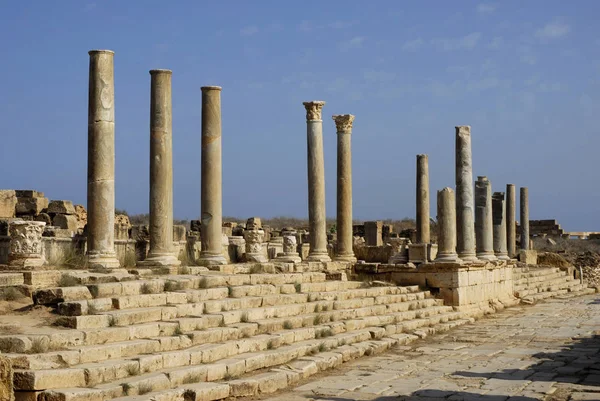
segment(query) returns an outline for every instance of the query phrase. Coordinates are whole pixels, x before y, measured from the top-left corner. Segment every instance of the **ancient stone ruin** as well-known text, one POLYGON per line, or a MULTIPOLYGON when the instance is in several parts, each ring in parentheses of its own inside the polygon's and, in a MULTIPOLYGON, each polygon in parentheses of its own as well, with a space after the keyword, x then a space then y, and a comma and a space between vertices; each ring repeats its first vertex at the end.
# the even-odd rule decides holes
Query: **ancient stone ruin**
POLYGON ((573 277, 573 268, 536 267, 536 252, 530 247, 528 188, 520 188, 520 240, 516 229, 516 186, 508 184, 505 192, 492 192, 492 183, 485 175, 473 180, 470 126, 456 126, 456 185, 437 191, 437 230, 431 231, 428 155, 416 156, 416 230, 404 236, 379 220, 353 226, 351 142, 354 114, 332 115, 337 137, 337 202, 335 235, 326 229, 323 117, 324 101, 304 101, 307 131, 308 226, 275 230, 262 224, 261 217, 251 217, 243 224, 222 221, 222 189, 221 86, 201 87, 201 192, 200 219, 187 227, 173 225, 171 70, 150 70, 150 158, 149 225, 131 225, 126 216, 115 216, 114 160, 115 156, 114 52, 97 49, 89 53, 88 181, 87 208, 64 200, 50 200, 34 190, 0 190, 0 294, 6 302, 18 302, 21 310, 38 311, 26 318, 9 307, 0 324, 0 397, 41 401, 160 400, 164 401, 211 400, 269 394, 348 361, 447 330, 522 301, 531 302, 558 294, 579 295, 595 291, 573 277))

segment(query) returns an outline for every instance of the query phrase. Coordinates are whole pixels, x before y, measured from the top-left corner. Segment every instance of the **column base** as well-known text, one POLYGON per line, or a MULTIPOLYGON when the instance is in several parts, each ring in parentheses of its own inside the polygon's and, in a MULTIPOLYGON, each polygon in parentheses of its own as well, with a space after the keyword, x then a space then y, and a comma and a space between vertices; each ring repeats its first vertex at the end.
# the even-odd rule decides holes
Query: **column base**
POLYGON ((331 259, 327 253, 328 252, 309 252, 309 254, 307 258, 306 257, 306 261, 313 262, 329 262, 332 260, 331 259))
POLYGON ((36 257, 13 257, 9 256, 9 260, 8 265, 12 268, 23 270, 32 270, 37 267, 44 266, 45 260, 42 256, 36 257))
POLYGON ((485 261, 496 261, 497 259, 494 253, 484 252, 480 253, 477 253, 477 259, 485 261))
POLYGON ((268 259, 264 254, 260 253, 247 253, 246 252, 245 257, 246 262, 266 263, 268 262, 268 259))
POLYGON ((497 253, 495 254, 498 260, 505 260, 507 261, 511 259, 508 255, 507 253, 497 253))
POLYGON ((120 263, 116 256, 116 253, 88 253, 88 269, 93 270, 108 270, 108 271, 121 268, 120 263))
POLYGON ((149 254, 147 258, 142 261, 138 261, 135 265, 142 267, 173 267, 180 266, 181 262, 172 254, 154 254, 156 255, 149 254))
POLYGON ((465 262, 473 262, 478 261, 478 259, 475 253, 458 253, 458 258, 465 262))
POLYGON ((302 260, 298 253, 279 253, 276 258, 275 260, 279 262, 292 263, 300 263, 302 260))
POLYGON ((197 261, 197 265, 202 266, 223 265, 227 264, 227 260, 225 258, 222 254, 212 254, 201 252, 200 256, 197 261))
POLYGON ((357 262, 357 259, 354 254, 346 254, 344 255, 335 255, 334 257, 334 261, 344 262, 355 263, 357 262))
POLYGON ((440 253, 438 252, 436 259, 435 258, 434 263, 460 263, 461 259, 459 258, 457 253, 453 252, 454 253, 440 253))

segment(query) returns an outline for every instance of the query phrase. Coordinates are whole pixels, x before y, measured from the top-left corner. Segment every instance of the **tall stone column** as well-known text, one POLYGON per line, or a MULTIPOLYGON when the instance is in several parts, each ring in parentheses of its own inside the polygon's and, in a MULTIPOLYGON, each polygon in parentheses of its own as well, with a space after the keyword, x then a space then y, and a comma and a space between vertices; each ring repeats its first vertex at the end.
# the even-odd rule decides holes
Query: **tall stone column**
POLYGON ((107 50, 93 50, 88 53, 90 57, 89 74, 88 133, 88 151, 87 230, 88 266, 92 269, 109 269, 119 268, 120 264, 117 258, 114 245, 115 197, 114 166, 115 162, 114 83, 114 52, 107 50))
POLYGON ((494 254, 493 239, 493 227, 492 204, 492 199, 491 184, 486 176, 479 176, 475 184, 475 220, 476 242, 476 255, 478 259, 490 261, 498 260, 494 254))
POLYGON ((456 251, 456 204, 454 191, 451 188, 447 187, 437 192, 437 206, 438 232, 438 253, 435 262, 447 262, 458 263, 460 260, 456 251))
POLYGON ((355 116, 350 114, 344 115, 334 115, 333 120, 335 121, 337 133, 337 237, 337 249, 335 259, 340 261, 357 262, 353 250, 352 198, 352 182, 351 139, 352 127, 355 116))
POLYGON ((507 234, 506 227, 506 219, 505 196, 505 192, 494 192, 492 196, 493 233, 493 246, 496 257, 500 260, 507 260, 511 259, 508 257, 506 235, 507 234))
POLYGON ((528 187, 521 187, 520 190, 520 242, 520 250, 529 250, 529 241, 530 237, 529 222, 529 215, 528 192, 528 187))
POLYGON ((416 183, 416 233, 417 237, 416 239, 418 244, 430 244, 430 207, 429 182, 428 155, 424 154, 417 155, 416 183))
POLYGON ((324 101, 312 101, 303 103, 306 109, 307 131, 308 165, 308 193, 309 215, 310 243, 310 249, 307 261, 327 262, 331 260, 328 254, 327 247, 326 219, 325 202, 325 183, 322 126, 322 109, 325 103, 324 101))
POLYGON ((474 206, 473 189, 472 156, 470 126, 456 126, 456 133, 456 204, 457 226, 457 251, 460 258, 465 261, 473 261, 477 260, 475 252, 474 206))
POLYGON ((201 88, 202 92, 202 124, 201 181, 201 252, 198 263, 203 266, 225 264, 226 260, 223 254, 222 235, 222 168, 221 133, 221 101, 220 97, 221 87, 215 86, 206 86, 201 88))
POLYGON ((513 259, 516 255, 516 192, 514 184, 507 184, 506 195, 506 230, 507 246, 508 256, 513 259))
POLYGON ((172 162, 172 117, 171 80, 172 72, 168 70, 151 70, 150 129, 150 233, 150 249, 147 258, 138 264, 144 266, 179 266, 181 263, 173 252, 173 185, 172 162))

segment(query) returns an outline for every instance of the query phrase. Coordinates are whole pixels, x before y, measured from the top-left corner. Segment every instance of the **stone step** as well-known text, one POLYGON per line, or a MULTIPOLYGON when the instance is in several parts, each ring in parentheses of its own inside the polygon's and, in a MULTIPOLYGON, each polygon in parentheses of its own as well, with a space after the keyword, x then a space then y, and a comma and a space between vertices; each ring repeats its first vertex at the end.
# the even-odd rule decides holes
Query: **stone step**
POLYGON ((523 297, 532 294, 548 292, 557 291, 561 289, 567 289, 579 286, 581 285, 579 280, 570 278, 566 280, 553 280, 542 285, 530 286, 519 286, 514 289, 515 296, 519 297, 523 297))
POLYGON ((515 278, 514 281, 515 284, 528 283, 532 283, 544 281, 549 280, 562 278, 567 276, 566 272, 562 272, 551 273, 551 274, 535 276, 531 277, 523 277, 515 278))

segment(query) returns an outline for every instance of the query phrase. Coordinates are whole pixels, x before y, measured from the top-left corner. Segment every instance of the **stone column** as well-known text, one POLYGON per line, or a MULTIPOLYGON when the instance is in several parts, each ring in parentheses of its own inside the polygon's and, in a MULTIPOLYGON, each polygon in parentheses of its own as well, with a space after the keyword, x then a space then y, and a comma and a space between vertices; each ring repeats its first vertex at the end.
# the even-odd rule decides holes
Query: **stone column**
POLYGON ((106 50, 90 50, 88 121, 88 174, 87 207, 88 218, 87 231, 88 267, 94 269, 112 269, 121 267, 114 248, 115 194, 114 173, 115 155, 114 90, 114 52, 106 50))
POLYGON ((325 183, 322 126, 322 109, 325 103, 324 101, 312 101, 303 103, 306 109, 307 131, 308 165, 308 193, 309 215, 310 243, 310 249, 307 261, 327 262, 331 260, 328 254, 327 245, 325 198, 325 183))
POLYGON ((424 154, 419 154, 417 157, 416 182, 417 180, 416 195, 416 233, 417 237, 416 239, 418 244, 430 244, 430 208, 429 185, 428 155, 424 154))
POLYGON ((507 246, 508 256, 513 259, 516 255, 516 194, 515 185, 508 183, 506 193, 506 230, 507 246))
POLYGON ((11 268, 22 270, 32 270, 37 267, 42 266, 45 262, 43 255, 43 251, 42 236, 46 223, 37 221, 14 221, 9 224, 10 248, 8 258, 8 263, 11 268))
POLYGON ((215 86, 206 86, 201 88, 202 92, 202 129, 201 172, 201 252, 198 263, 205 266, 225 264, 226 260, 223 254, 222 235, 222 165, 221 142, 221 101, 220 97, 221 87, 215 86))
POLYGON ((459 258, 465 261, 473 261, 477 260, 475 252, 474 206, 471 142, 470 126, 456 126, 456 133, 456 204, 457 226, 457 250, 459 258))
POLYGON ((137 264, 144 266, 180 266, 180 262, 173 251, 173 194, 172 159, 172 119, 171 80, 172 72, 168 70, 151 70, 150 129, 150 203, 149 207, 150 213, 150 250, 146 259, 137 264))
POLYGON ((492 196, 491 184, 486 176, 479 176, 475 184, 475 220, 476 242, 476 255, 478 259, 490 261, 498 260, 494 254, 493 239, 492 196))
POLYGON ((351 139, 352 127, 355 116, 350 114, 345 115, 334 115, 333 120, 335 121, 337 134, 337 238, 337 249, 335 257, 336 260, 350 262, 357 262, 353 250, 352 198, 352 184, 351 139))
POLYGON ((529 215, 528 192, 528 187, 521 187, 520 190, 520 242, 520 250, 530 250, 529 243, 530 236, 529 223, 529 215))
POLYGON ((279 261, 291 263, 298 263, 302 260, 297 250, 298 246, 297 241, 297 232, 292 228, 284 228, 281 233, 283 240, 283 253, 277 255, 277 260, 279 261))
POLYGON ((505 196, 505 192, 494 192, 492 196, 493 233, 493 246, 496 257, 500 260, 510 260, 507 250, 506 231, 506 219, 505 196))
POLYGON ((435 262, 445 262, 458 263, 460 260, 456 251, 456 204, 454 191, 451 188, 447 187, 437 192, 437 209, 438 231, 438 253, 435 262))

